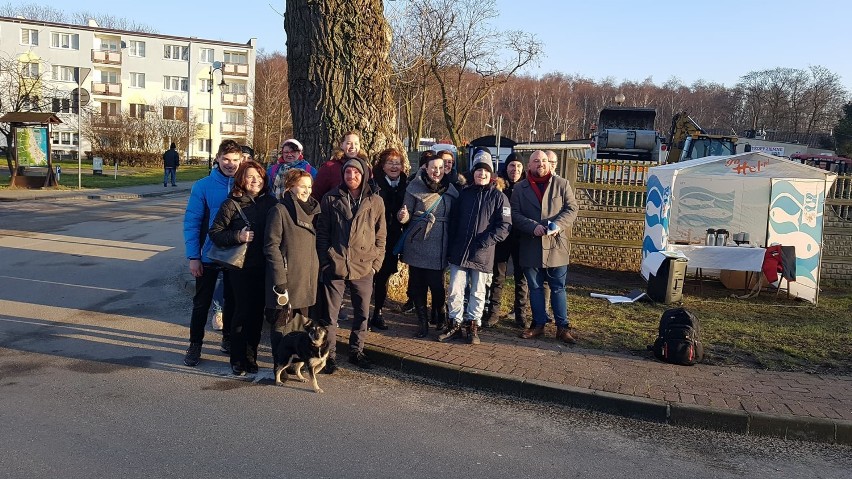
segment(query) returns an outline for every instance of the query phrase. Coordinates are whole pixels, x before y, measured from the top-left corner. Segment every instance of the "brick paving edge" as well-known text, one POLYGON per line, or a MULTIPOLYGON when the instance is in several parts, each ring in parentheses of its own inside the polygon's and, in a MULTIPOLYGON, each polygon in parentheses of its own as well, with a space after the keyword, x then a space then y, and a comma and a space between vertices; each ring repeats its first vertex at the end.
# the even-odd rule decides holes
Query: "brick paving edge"
MULTIPOLYGON (((453 365, 415 356, 403 355, 377 346, 367 345, 366 349, 372 362, 379 366, 453 385, 505 394, 523 399, 533 399, 570 407, 589 410, 680 427, 703 429, 752 436, 761 436, 821 443, 852 445, 852 421, 793 416, 785 416, 663 401, 577 387, 453 365)), ((338 339, 337 348, 339 352, 348 351, 348 342, 338 339)))

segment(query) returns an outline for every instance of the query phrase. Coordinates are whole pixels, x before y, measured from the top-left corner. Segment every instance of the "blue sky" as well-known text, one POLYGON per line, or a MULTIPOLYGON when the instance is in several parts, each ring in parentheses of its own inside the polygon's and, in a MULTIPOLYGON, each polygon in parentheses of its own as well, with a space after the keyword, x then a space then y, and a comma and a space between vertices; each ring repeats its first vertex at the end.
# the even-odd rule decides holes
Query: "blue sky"
MULTIPOLYGON (((585 1, 565 0, 496 0, 500 15, 494 26, 502 30, 520 29, 535 32, 544 45, 545 56, 540 65, 526 72, 535 75, 555 71, 582 75, 596 80, 611 77, 617 82, 624 80, 641 81, 649 77, 658 85, 675 76, 687 85, 699 79, 732 87, 742 75, 750 71, 778 67, 806 68, 810 65, 821 65, 840 75, 844 86, 852 93, 852 3, 845 0, 717 0, 698 2, 659 0, 632 1, 622 0, 585 1)), ((110 14, 154 26, 159 33, 240 42, 257 37, 259 49, 285 51, 284 23, 278 12, 283 11, 284 1, 249 0, 240 2, 215 0, 202 1, 146 0, 142 2, 109 2, 110 14)), ((42 4, 69 11, 97 11, 105 5, 102 0, 40 0, 42 4)))

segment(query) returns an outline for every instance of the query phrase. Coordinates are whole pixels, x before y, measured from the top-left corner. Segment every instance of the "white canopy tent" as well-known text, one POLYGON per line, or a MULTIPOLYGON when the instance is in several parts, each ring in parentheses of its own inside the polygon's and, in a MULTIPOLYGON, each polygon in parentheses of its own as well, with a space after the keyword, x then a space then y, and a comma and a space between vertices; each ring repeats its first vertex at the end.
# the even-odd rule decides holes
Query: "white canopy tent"
POLYGON ((778 244, 796 247, 796 281, 790 284, 790 294, 812 302, 817 301, 822 241, 823 215, 826 194, 836 179, 837 174, 760 152, 751 152, 736 155, 708 157, 650 168, 647 186, 646 220, 643 244, 643 258, 653 252, 665 250, 670 243, 703 244, 707 229, 726 229, 732 234, 742 232, 749 233, 751 242, 760 246, 778 244))

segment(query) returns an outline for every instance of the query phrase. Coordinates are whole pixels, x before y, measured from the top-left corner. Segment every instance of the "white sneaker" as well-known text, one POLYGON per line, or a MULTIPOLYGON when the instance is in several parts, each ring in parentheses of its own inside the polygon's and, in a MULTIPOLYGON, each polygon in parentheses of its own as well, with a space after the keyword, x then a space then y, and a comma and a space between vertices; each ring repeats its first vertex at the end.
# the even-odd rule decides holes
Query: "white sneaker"
POLYGON ((212 325, 213 330, 218 331, 223 331, 223 315, 222 311, 215 311, 213 316, 212 325))

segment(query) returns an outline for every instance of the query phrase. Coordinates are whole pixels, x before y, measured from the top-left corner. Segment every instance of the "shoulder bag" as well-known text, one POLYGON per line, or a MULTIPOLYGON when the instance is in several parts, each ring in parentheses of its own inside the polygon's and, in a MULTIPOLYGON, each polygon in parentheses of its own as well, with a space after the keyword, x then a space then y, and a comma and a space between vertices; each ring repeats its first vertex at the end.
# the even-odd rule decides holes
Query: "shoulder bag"
MULTIPOLYGON (((213 243, 211 248, 207 254, 207 258, 214 263, 227 269, 241 269, 244 264, 248 243, 240 243, 236 245, 225 247, 220 247, 213 243)), ((251 228, 251 224, 244 214, 239 204, 234 201, 238 213, 245 222, 248 227, 251 228)))
POLYGON ((409 234, 413 229, 414 224, 418 221, 425 220, 428 216, 441 201, 443 197, 443 192, 438 200, 431 206, 421 215, 413 221, 408 226, 392 249, 392 254, 397 255, 402 254, 406 240, 409 234))

